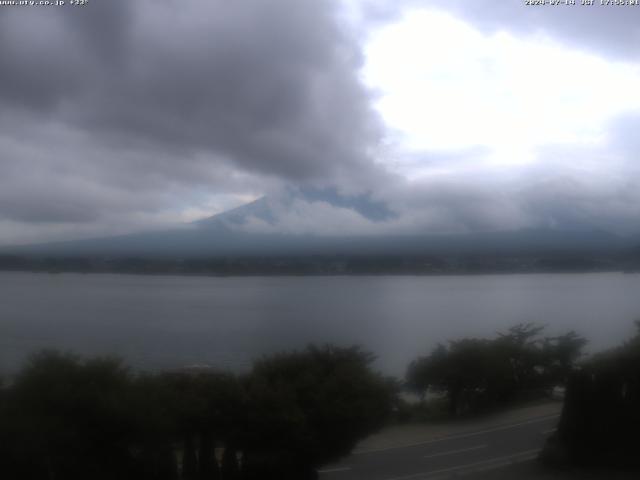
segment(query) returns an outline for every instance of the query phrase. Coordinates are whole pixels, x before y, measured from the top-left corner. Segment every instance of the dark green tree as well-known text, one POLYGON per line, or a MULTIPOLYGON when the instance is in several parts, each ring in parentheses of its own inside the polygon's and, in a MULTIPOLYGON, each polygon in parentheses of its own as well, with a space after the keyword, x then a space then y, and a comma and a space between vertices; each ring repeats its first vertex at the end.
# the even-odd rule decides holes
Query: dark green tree
POLYGON ((51 352, 44 352, 32 357, 21 373, 17 376, 5 403, 5 415, 9 420, 6 426, 12 443, 10 474, 17 479, 63 478, 71 480, 85 478, 103 479, 120 478, 134 478, 135 470, 126 444, 131 435, 132 423, 126 406, 130 388, 130 376, 128 371, 119 361, 111 359, 95 359, 84 362, 73 356, 51 352))
POLYGON ((394 390, 390 382, 370 369, 374 356, 357 348, 318 347, 310 346, 304 351, 277 355, 257 361, 247 383, 250 404, 248 410, 249 417, 248 434, 243 440, 246 446, 248 470, 263 468, 262 478, 296 479, 301 480, 315 478, 317 467, 348 454, 358 441, 381 426, 390 412, 393 402, 394 390))
POLYGON ((18 480, 65 479, 128 480, 226 480, 255 479, 302 480, 315 477, 317 467, 349 453, 357 441, 381 426, 394 401, 394 386, 371 369, 372 356, 356 348, 338 348, 328 346, 264 358, 256 363, 251 373, 242 378, 213 371, 186 371, 134 375, 117 360, 103 358, 84 360, 72 355, 46 352, 34 356, 17 376, 13 384, 0 389, 0 464, 3 479, 18 480), (220 466, 214 452, 223 450, 220 466))
POLYGON ((557 337, 542 339, 544 327, 530 323, 516 325, 493 339, 464 339, 452 341, 446 346, 438 345, 430 355, 418 358, 409 365, 406 376, 407 387, 423 396, 426 391, 445 392, 449 402, 449 411, 452 416, 481 410, 521 399, 535 398, 547 394, 550 388, 564 380, 579 357, 586 341, 573 332, 557 337))
POLYGON ((545 380, 547 384, 564 385, 567 381, 576 364, 582 357, 584 348, 588 341, 573 331, 571 331, 563 335, 545 338, 542 347, 542 355, 545 372, 545 380))
POLYGON ((478 403, 482 402, 491 383, 501 370, 499 360, 492 349, 489 341, 481 339, 463 339, 451 342, 447 348, 440 344, 429 356, 420 358, 409 366, 407 374, 407 383, 410 388, 420 393, 428 390, 445 393, 449 401, 449 409, 450 415, 457 415, 477 408, 478 403))
POLYGON ((637 323, 638 329, 636 335, 619 347, 595 355, 581 364, 581 368, 570 373, 562 414, 556 434, 550 438, 543 452, 543 458, 550 463, 568 463, 572 465, 629 468, 640 472, 640 459, 638 455, 638 433, 640 426, 640 323, 637 323))
MULTIPOLYGON (((241 385, 235 376, 214 371, 193 372, 187 371, 178 371, 142 376, 136 382, 139 401, 137 409, 144 450, 151 452, 149 458, 164 458, 163 463, 166 467, 171 464, 163 457, 168 454, 174 462, 177 453, 180 458, 181 477, 186 479, 216 480, 220 475, 219 467, 214 457, 215 446, 233 442, 245 426, 244 394, 241 385)), ((164 473, 170 477, 170 472, 164 473)))

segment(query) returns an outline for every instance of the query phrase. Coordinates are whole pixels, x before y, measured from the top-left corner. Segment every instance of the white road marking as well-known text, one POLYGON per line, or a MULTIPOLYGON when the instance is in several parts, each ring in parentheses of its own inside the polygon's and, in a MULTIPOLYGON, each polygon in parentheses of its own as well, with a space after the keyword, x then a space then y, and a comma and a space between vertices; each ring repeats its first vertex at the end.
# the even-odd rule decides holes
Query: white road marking
POLYGON ((319 474, 334 473, 349 471, 351 470, 351 467, 343 467, 339 468, 335 468, 318 470, 317 471, 319 474))
POLYGON ((517 423, 495 427, 479 431, 461 434, 456 434, 431 440, 383 448, 354 452, 353 455, 360 455, 380 452, 418 446, 430 444, 445 441, 471 437, 497 431, 505 430, 535 423, 546 421, 560 416, 560 414, 553 414, 517 423))
POLYGON ((546 430, 541 432, 542 435, 547 435, 553 433, 555 433, 557 430, 557 428, 553 428, 553 429, 546 430))
POLYGON ((461 449, 453 450, 445 452, 438 453, 425 456, 422 458, 432 458, 450 455, 481 449, 486 448, 489 446, 486 444, 482 444, 484 445, 479 445, 472 447, 461 449))
POLYGON ((536 457, 540 449, 533 449, 506 456, 498 457, 468 464, 461 465, 454 467, 446 468, 397 477, 389 478, 384 480, 399 480, 422 479, 426 479, 447 473, 455 472, 459 472, 470 469, 485 470, 502 466, 530 460, 536 457))

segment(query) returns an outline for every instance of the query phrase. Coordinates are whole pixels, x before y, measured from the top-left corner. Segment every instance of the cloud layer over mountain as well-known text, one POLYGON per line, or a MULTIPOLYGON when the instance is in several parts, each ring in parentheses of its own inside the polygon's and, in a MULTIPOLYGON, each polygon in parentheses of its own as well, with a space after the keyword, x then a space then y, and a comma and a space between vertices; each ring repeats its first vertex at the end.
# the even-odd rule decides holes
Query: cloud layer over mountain
MULTIPOLYGON (((530 226, 592 225, 619 231, 634 231, 640 204, 636 160, 640 97, 635 90, 627 92, 628 104, 609 92, 629 88, 640 75, 637 51, 640 8, 586 7, 525 8, 521 2, 429 2, 425 2, 256 0, 238 2, 206 1, 101 0, 82 7, 2 7, 0 14, 0 223, 0 245, 111 234, 166 226, 203 217, 267 194, 276 197, 283 191, 312 189, 337 192, 342 201, 300 197, 292 210, 277 209, 283 232, 356 233, 506 229, 530 226), (508 61, 526 51, 537 54, 536 43, 577 61, 590 73, 591 63, 620 84, 599 86, 586 78, 587 87, 556 85, 561 93, 553 94, 554 78, 570 78, 567 71, 542 71, 540 86, 556 104, 537 112, 537 118, 594 114, 593 128, 567 125, 565 137, 522 135, 521 148, 512 148, 514 133, 501 128, 533 110, 513 80, 508 61), (428 19, 448 17, 441 32, 410 37, 409 20, 418 7, 428 19), (369 219, 349 201, 365 197, 393 214, 369 219), (398 44, 384 43, 385 53, 370 59, 371 47, 392 25, 399 25, 398 44), (399 65, 416 65, 415 69, 394 77, 393 56, 399 65), (494 91, 468 91, 472 75, 476 85, 498 85, 494 91), (495 115, 480 115, 483 98, 494 103, 495 115), (479 48, 471 50, 464 37, 468 35, 479 48), (385 73, 371 76, 372 64, 385 73)), ((279 228, 258 223, 251 228, 279 228)))

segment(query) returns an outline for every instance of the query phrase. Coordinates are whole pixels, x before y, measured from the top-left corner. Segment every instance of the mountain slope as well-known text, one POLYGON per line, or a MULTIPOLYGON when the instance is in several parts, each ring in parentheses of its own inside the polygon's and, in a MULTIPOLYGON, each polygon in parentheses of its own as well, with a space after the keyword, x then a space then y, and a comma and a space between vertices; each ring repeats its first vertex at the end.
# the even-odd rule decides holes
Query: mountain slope
POLYGON ((278 209, 287 208, 287 202, 274 202, 265 196, 246 205, 173 229, 112 237, 24 246, 3 249, 0 253, 47 256, 150 257, 192 258, 196 257, 302 255, 514 255, 542 253, 565 253, 578 254, 616 252, 634 245, 631 241, 603 231, 589 230, 534 229, 511 231, 483 232, 454 235, 439 235, 424 233, 409 235, 325 235, 270 233, 252 233, 243 227, 257 221, 271 227, 274 232, 278 232, 278 209))

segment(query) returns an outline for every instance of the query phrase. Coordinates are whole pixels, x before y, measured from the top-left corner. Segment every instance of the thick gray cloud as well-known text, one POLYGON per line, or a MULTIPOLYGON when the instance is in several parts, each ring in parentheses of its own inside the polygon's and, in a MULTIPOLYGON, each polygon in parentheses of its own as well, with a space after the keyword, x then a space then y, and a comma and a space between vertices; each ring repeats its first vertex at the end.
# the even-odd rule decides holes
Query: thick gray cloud
MULTIPOLYGON (((371 0, 354 1, 363 24, 348 24, 342 14, 345 3, 334 0, 220 1, 94 0, 85 8, 2 8, 0 21, 0 244, 116 233, 165 226, 233 206, 260 195, 295 188, 329 189, 349 195, 362 194, 394 213, 375 221, 340 203, 297 200, 292 210, 279 209, 283 231, 329 233, 456 231, 590 224, 627 232, 638 217, 640 182, 636 163, 638 119, 633 115, 614 122, 606 146, 589 149, 550 146, 536 153, 541 160, 532 167, 517 167, 500 176, 490 171, 460 175, 431 175, 411 182, 386 170, 427 169, 473 164, 488 153, 481 148, 419 153, 380 148, 381 137, 393 138, 372 109, 373 97, 359 81, 366 28, 392 21, 405 8, 432 6, 448 11, 486 33, 508 31, 516 35, 543 34, 568 47, 582 49, 614 60, 637 61, 640 7, 526 7, 523 1, 455 0, 426 2, 371 0)), ((274 228, 258 224, 251 228, 274 228)))
POLYGON ((196 192, 214 194, 241 192, 263 193, 279 182, 355 185, 377 170, 368 157, 380 135, 380 123, 369 107, 369 95, 359 82, 360 48, 336 20, 337 7, 332 1, 302 2, 295 0, 226 2, 200 0, 187 2, 110 0, 93 2, 85 8, 4 8, 0 20, 0 146, 2 150, 0 188, 0 218, 28 222, 93 222, 116 210, 164 209, 182 195, 187 205, 196 192))
POLYGON ((298 179, 324 174, 363 160, 363 149, 375 139, 376 126, 369 111, 367 95, 357 81, 356 68, 360 60, 357 48, 334 24, 330 1, 302 3, 294 0, 227 2, 142 2, 103 2, 76 12, 13 11, 2 20, 3 52, 0 67, 7 74, 2 77, 2 94, 7 104, 50 116, 74 128, 90 133, 96 142, 127 145, 131 148, 164 148, 185 159, 202 150, 223 156, 250 170, 298 179), (33 33, 24 38, 25 29, 33 33))

